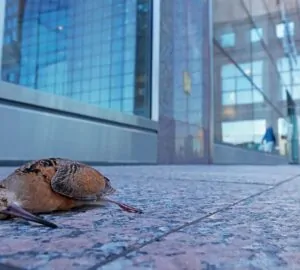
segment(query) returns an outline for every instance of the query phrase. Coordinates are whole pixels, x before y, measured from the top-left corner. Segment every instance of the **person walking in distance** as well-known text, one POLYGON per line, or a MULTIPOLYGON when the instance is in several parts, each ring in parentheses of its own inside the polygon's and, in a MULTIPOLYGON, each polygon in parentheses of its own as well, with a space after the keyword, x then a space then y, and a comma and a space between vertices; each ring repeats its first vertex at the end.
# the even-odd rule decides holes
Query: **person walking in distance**
POLYGON ((262 143, 264 147, 263 148, 265 152, 272 152, 274 148, 276 143, 276 139, 272 126, 268 126, 262 139, 262 143))

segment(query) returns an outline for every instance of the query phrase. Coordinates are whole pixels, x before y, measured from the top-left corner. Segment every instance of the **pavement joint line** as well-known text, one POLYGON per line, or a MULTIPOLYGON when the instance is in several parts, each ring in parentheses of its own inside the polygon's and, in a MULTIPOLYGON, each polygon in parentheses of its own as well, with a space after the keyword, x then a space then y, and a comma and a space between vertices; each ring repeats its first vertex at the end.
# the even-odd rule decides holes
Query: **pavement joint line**
POLYGON ((171 180, 183 181, 181 180, 192 181, 198 182, 211 183, 229 184, 234 184, 249 185, 253 185, 268 186, 272 186, 276 184, 276 183, 271 184, 255 182, 248 182, 230 181, 212 180, 199 179, 199 180, 194 179, 180 178, 175 178, 171 180))
POLYGON ((159 242, 160 241, 167 236, 171 234, 179 231, 185 228, 198 223, 205 219, 218 213, 222 213, 228 210, 229 210, 235 206, 244 202, 250 199, 252 199, 272 190, 273 190, 278 187, 299 177, 300 175, 300 174, 298 174, 293 176, 279 182, 269 187, 251 195, 247 197, 243 198, 224 207, 209 213, 201 217, 190 222, 188 222, 171 230, 144 243, 139 245, 133 246, 124 251, 119 254, 113 255, 109 258, 100 263, 93 266, 87 269, 88 270, 96 270, 100 267, 104 266, 108 264, 133 252, 137 251, 146 246, 155 242, 159 242))

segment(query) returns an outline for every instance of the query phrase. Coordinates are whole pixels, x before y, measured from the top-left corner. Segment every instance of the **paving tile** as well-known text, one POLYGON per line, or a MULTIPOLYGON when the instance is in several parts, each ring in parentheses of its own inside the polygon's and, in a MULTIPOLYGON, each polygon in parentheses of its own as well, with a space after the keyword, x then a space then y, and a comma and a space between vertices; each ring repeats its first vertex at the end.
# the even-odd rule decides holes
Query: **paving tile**
POLYGON ((170 180, 178 179, 181 180, 202 181, 238 183, 249 183, 271 185, 275 184, 285 179, 300 173, 300 170, 298 166, 283 165, 281 166, 233 166, 201 165, 187 165, 183 166, 139 166, 107 167, 98 167, 113 178, 126 178, 139 177, 144 178, 151 175, 151 179, 156 178, 162 178, 170 180))
MULTIPOLYGON (((137 247, 177 227, 260 191, 268 187, 261 185, 256 185, 210 182, 213 176, 206 176, 207 182, 195 181, 189 181, 184 179, 168 177, 168 167, 140 167, 131 168, 129 167, 106 167, 101 169, 111 178, 113 185, 120 190, 113 197, 144 209, 143 215, 125 213, 112 206, 66 213, 53 214, 46 218, 60 225, 59 229, 53 230, 36 225, 29 225, 21 221, 1 221, 0 236, 1 240, 0 251, 0 263, 6 263, 28 269, 57 269, 58 264, 64 269, 84 269, 106 260, 133 247, 137 247)), ((205 169, 211 170, 211 167, 204 167, 198 166, 199 175, 203 174, 205 169)), ((0 175, 6 175, 12 168, 0 170, 0 175)), ((182 171, 190 171, 184 166, 180 166, 182 171)), ((223 179, 227 177, 225 172, 223 179)))
POLYGON ((194 225, 189 226, 177 232, 169 234, 160 241, 155 242, 97 269, 102 270, 114 269, 131 270, 137 269, 142 270, 154 269, 173 270, 181 270, 185 269, 192 270, 208 269, 221 270, 274 269, 299 269, 300 261, 300 244, 299 240, 300 222, 300 178, 297 178, 259 196, 240 204, 225 212, 221 212, 211 216, 194 225))

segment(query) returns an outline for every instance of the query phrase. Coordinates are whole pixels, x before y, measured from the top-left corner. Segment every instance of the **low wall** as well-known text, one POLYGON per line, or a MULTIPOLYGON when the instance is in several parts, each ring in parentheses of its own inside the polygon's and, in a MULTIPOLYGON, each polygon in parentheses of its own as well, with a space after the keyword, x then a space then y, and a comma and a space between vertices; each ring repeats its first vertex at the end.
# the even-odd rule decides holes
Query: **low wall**
POLYGON ((232 165, 236 164, 251 165, 271 165, 288 164, 288 158, 284 157, 257 151, 245 149, 228 145, 215 143, 214 145, 214 149, 213 164, 222 164, 227 165, 232 164, 232 165))
POLYGON ((157 123, 140 117, 128 115, 87 105, 62 97, 56 96, 0 81, 0 165, 16 165, 25 161, 46 157, 63 157, 77 160, 93 164, 154 164, 157 160, 157 123))

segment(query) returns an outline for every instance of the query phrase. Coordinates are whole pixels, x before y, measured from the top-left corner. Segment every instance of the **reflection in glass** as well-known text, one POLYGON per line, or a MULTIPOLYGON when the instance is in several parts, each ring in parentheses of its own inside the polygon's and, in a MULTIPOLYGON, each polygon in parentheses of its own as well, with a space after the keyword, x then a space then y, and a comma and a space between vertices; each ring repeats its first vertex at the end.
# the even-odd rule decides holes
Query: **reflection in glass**
MULTIPOLYGON (((263 87, 263 77, 261 76, 252 76, 252 80, 254 84, 254 85, 260 89, 264 88, 263 87)), ((256 91, 258 91, 257 89, 256 91)))
POLYGON ((232 64, 227 64, 221 67, 222 89, 222 105, 246 104, 259 103, 264 102, 263 95, 253 95, 253 91, 260 91, 256 89, 258 88, 262 90, 262 86, 263 82, 262 79, 263 65, 263 61, 255 61, 253 62, 239 63, 239 68, 232 64), (244 73, 242 73, 240 69, 244 71, 248 77, 246 77, 244 73), (224 93, 229 91, 231 93, 224 93))
POLYGON ((222 47, 234 47, 235 45, 235 33, 224 33, 226 34, 222 34, 221 37, 220 44, 221 42, 222 47))
POLYGON ((257 1, 234 1, 230 7, 226 1, 213 0, 214 56, 214 66, 220 73, 214 75, 215 101, 214 115, 216 120, 214 125, 215 135, 215 141, 219 143, 227 143, 250 149, 259 150, 264 149, 264 145, 261 145, 261 140, 267 127, 272 126, 278 143, 272 153, 286 155, 280 149, 280 141, 281 131, 276 119, 283 118, 287 114, 286 91, 287 89, 297 104, 300 97, 300 57, 296 55, 298 22, 295 12, 298 8, 294 2, 290 1, 289 5, 285 5, 284 17, 281 9, 282 5, 276 5, 270 1, 266 1, 260 6, 257 1), (230 39, 230 35, 221 35, 234 32, 234 38, 230 39), (278 40, 285 38, 284 42, 278 40))
POLYGON ((265 62, 261 61, 253 61, 251 64, 251 73, 254 75, 262 75, 263 71, 263 63, 265 62))
POLYGON ((263 29, 261 28, 254 28, 250 30, 250 38, 251 42, 255 43, 256 42, 260 41, 263 37, 263 29))
POLYGON ((234 91, 236 87, 236 80, 233 78, 229 78, 231 79, 223 79, 222 82, 222 91, 234 91))
POLYGON ((286 100, 286 92, 284 91, 288 90, 291 95, 293 99, 300 99, 300 66, 299 62, 300 60, 300 56, 298 56, 296 60, 298 62, 291 61, 291 63, 287 57, 279 58, 277 61, 277 67, 280 73, 281 81, 280 87, 281 91, 281 97, 279 97, 283 100, 286 100))
POLYGON ((295 23, 293 22, 287 22, 286 24, 284 23, 280 23, 276 25, 276 34, 277 38, 281 38, 280 39, 284 37, 285 35, 286 37, 286 31, 288 31, 289 35, 293 36, 294 34, 295 27, 295 23), (287 29, 286 27, 287 25, 287 29))
POLYGON ((254 91, 250 90, 244 90, 242 91, 238 91, 236 95, 237 99, 237 104, 250 104, 254 101, 252 96, 252 92, 254 91))
POLYGON ((264 102, 264 97, 261 92, 255 89, 254 89, 252 93, 253 97, 253 102, 256 103, 260 103, 264 102))
POLYGON ((258 119, 254 120, 249 120, 229 122, 223 122, 222 125, 222 139, 224 142, 236 145, 259 143, 260 143, 261 140, 264 134, 266 126, 266 120, 264 119, 258 119))
POLYGON ((226 78, 233 77, 237 75, 237 69, 235 65, 233 64, 226 64, 222 66, 221 73, 222 78, 226 78))
POLYGON ((236 89, 237 91, 251 89, 252 85, 251 81, 246 77, 237 77, 236 81, 237 81, 236 89))
POLYGON ((7 81, 25 86, 56 95, 62 95, 81 102, 128 113, 136 114, 150 118, 150 102, 151 86, 149 80, 151 76, 151 0, 115 1, 99 1, 95 0, 83 1, 73 1, 69 0, 59 1, 37 0, 39 1, 6 1, 6 14, 3 52, 5 56, 2 62, 2 78, 7 81), (131 98, 133 106, 128 105, 131 98))
POLYGON ((225 92, 227 93, 223 93, 222 96, 222 104, 225 105, 234 105, 236 102, 236 92, 225 92))

